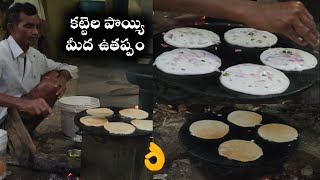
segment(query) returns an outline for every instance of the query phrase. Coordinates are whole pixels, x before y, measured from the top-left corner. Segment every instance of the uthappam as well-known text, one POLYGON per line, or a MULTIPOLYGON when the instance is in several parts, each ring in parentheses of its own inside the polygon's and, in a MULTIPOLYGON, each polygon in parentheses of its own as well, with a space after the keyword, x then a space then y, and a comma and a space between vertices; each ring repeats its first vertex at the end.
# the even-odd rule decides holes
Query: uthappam
POLYGON ((132 108, 128 108, 130 109, 124 109, 119 111, 119 114, 123 117, 134 119, 144 119, 148 118, 149 114, 145 111, 138 109, 132 108))
POLYGON ((262 121, 262 116, 259 114, 255 112, 248 111, 236 110, 238 111, 234 111, 229 114, 228 113, 227 120, 230 122, 238 126, 243 127, 253 127, 259 125, 262 121))
POLYGON ((289 71, 301 71, 314 68, 317 65, 318 61, 315 56, 307 52, 298 49, 290 48, 270 48, 262 53, 260 56, 262 63, 269 66, 280 70, 289 71))
POLYGON ((80 120, 81 123, 87 126, 92 126, 96 127, 103 126, 107 123, 108 123, 108 120, 104 118, 100 117, 90 116, 83 116, 85 117, 81 117, 80 120))
POLYGON ((203 29, 187 27, 183 27, 185 28, 177 28, 170 30, 164 34, 163 39, 166 43, 172 46, 180 48, 205 48, 220 43, 220 37, 215 33, 211 31, 203 29))
POLYGON ((139 120, 135 119, 137 120, 132 120, 131 123, 132 124, 138 129, 148 131, 153 131, 153 121, 151 120, 139 120))
POLYGON ((135 127, 133 125, 121 122, 112 122, 105 124, 104 127, 109 133, 114 134, 120 134, 124 135, 131 134, 135 131, 135 127))
POLYGON ((282 72, 271 67, 267 66, 247 63, 243 64, 240 64, 230 67, 223 71, 222 75, 220 77, 220 81, 223 86, 231 90, 247 94, 254 95, 264 95, 279 94, 284 92, 290 85, 290 81, 288 77, 282 72))
POLYGON ((267 124, 262 126, 258 129, 258 132, 259 136, 268 141, 272 142, 281 143, 290 142, 296 140, 298 137, 298 131, 294 128, 290 126, 284 124, 272 123, 271 124, 267 124))
POLYGON ((101 117, 105 117, 112 116, 114 113, 111 109, 107 108, 94 108, 86 110, 87 114, 94 116, 101 117))
POLYGON ((202 139, 219 139, 223 137, 228 134, 229 130, 229 126, 226 124, 220 121, 214 120, 200 120, 200 121, 193 122, 189 128, 191 135, 202 139))
POLYGON ((247 162, 254 161, 258 159, 262 156, 263 156, 263 151, 257 144, 252 141, 241 140, 239 139, 233 139, 235 140, 231 140, 224 142, 219 146, 218 151, 219 155, 227 158, 231 160, 234 160, 242 162, 247 162))
POLYGON ((212 73, 218 71, 221 64, 221 59, 217 56, 213 54, 203 50, 178 49, 167 51, 158 56, 155 61, 154 64, 158 69, 168 74, 181 75, 199 75, 212 73))
POLYGON ((226 42, 232 45, 235 45, 243 47, 253 48, 257 48, 270 47, 276 44, 278 40, 277 36, 269 32, 265 31, 258 30, 251 28, 235 28, 228 31, 224 34, 224 38, 226 42))

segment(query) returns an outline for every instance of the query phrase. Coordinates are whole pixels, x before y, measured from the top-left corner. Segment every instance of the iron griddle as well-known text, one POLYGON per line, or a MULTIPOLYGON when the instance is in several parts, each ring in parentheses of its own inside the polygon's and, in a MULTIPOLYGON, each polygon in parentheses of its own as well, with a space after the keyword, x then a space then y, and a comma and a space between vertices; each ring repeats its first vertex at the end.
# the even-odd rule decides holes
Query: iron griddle
MULTIPOLYGON (((99 127, 87 126, 83 124, 80 122, 80 118, 86 116, 92 116, 88 114, 87 114, 86 110, 80 112, 75 115, 74 120, 75 124, 78 126, 79 130, 77 133, 77 134, 82 135, 86 135, 105 136, 124 137, 130 137, 143 136, 152 134, 152 131, 147 131, 141 130, 136 128, 134 132, 131 134, 126 135, 118 134, 114 134, 110 133, 106 130, 105 130, 103 126, 99 127)), ((127 118, 123 118, 119 115, 119 111, 123 109, 127 109, 128 108, 113 107, 109 107, 114 113, 113 115, 109 117, 104 117, 110 122, 123 122, 133 125, 129 122, 134 119, 127 118)))
MULTIPOLYGON (((319 62, 316 67, 310 70, 306 70, 301 72, 290 72, 282 71, 287 75, 290 80, 290 86, 286 91, 280 94, 268 95, 263 96, 246 94, 230 90, 221 85, 219 79, 220 73, 214 73, 202 75, 197 75, 183 76, 167 74, 158 69, 154 65, 154 78, 161 86, 165 86, 167 88, 174 88, 178 90, 183 94, 190 94, 198 96, 207 96, 208 98, 212 98, 218 101, 229 101, 246 102, 250 103, 258 101, 270 101, 282 98, 286 98, 309 88, 320 79, 320 68, 319 62)), ((224 23, 220 22, 218 23, 206 23, 205 25, 193 26, 193 27, 211 30, 219 35, 221 39, 221 43, 217 48, 213 46, 203 49, 212 53, 218 56, 222 59, 222 65, 220 68, 222 71, 229 67, 243 63, 251 63, 263 65, 260 59, 260 53, 269 48, 248 48, 231 45, 225 42, 223 38, 226 31, 233 28, 242 27, 242 25, 233 23, 224 23)), ((164 52, 172 50, 173 46, 168 46, 163 40, 163 33, 154 35, 154 59, 164 52)), ((277 35, 278 39, 278 43, 273 47, 288 47, 301 49, 315 55, 311 48, 298 45, 281 35, 277 35)))
MULTIPOLYGON (((229 167, 252 167, 263 166, 278 165, 287 159, 293 151, 295 151, 297 147, 299 142, 299 138, 296 140, 291 142, 278 144, 279 143, 272 143, 264 140, 257 135, 257 130, 261 125, 251 128, 244 128, 234 125, 227 121, 227 115, 236 109, 228 108, 215 113, 211 112, 204 113, 193 118, 189 118, 182 126, 179 132, 179 137, 180 143, 185 150, 192 155, 206 162, 224 166, 229 167), (218 148, 221 143, 231 139, 235 139, 252 140, 262 148, 264 155, 255 161, 249 162, 242 162, 228 159, 219 155, 218 152, 218 148), (223 122, 229 125, 230 129, 229 133, 224 137, 220 139, 216 140, 206 140, 195 137, 190 134, 189 128, 192 123, 202 119, 209 119, 218 120, 223 122)), ((256 112, 261 114, 263 118, 262 125, 272 123, 276 123, 287 124, 285 121, 273 115, 260 112, 256 112)))

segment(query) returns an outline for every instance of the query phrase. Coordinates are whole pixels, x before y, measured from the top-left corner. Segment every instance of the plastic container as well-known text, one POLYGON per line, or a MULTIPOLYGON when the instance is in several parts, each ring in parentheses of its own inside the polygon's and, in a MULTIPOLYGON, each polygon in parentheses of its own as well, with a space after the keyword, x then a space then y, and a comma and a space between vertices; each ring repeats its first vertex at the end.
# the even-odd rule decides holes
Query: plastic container
POLYGON ((6 153, 8 140, 7 131, 6 131, 2 129, 0 129, 0 180, 4 179, 6 176, 6 153))
POLYGON ((58 102, 58 107, 60 108, 61 112, 61 122, 62 132, 67 136, 72 138, 75 136, 75 132, 79 130, 77 126, 76 126, 74 122, 74 118, 75 114, 84 110, 92 108, 100 107, 100 103, 99 99, 93 97, 83 96, 68 96, 70 97, 65 97, 61 98, 58 102))

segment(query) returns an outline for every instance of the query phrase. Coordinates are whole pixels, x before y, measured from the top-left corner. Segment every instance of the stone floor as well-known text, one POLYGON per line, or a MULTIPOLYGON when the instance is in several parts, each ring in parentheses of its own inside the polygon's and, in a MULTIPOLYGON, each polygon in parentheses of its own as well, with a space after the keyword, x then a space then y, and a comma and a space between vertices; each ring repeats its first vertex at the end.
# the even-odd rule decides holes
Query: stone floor
MULTIPOLYGON (((84 95, 99 98, 101 106, 108 107, 112 106, 125 107, 133 107, 138 104, 138 87, 129 83, 126 78, 126 71, 130 68, 132 68, 138 63, 134 61, 127 61, 119 59, 69 59, 65 62, 71 64, 78 66, 79 70, 79 78, 67 87, 72 89, 66 92, 67 95, 84 95)), ((38 150, 50 154, 56 154, 66 153, 68 149, 76 148, 80 148, 79 144, 75 143, 69 138, 63 135, 61 128, 60 109, 55 105, 54 113, 47 118, 37 127, 34 139, 38 150)), ((14 162, 8 162, 8 175, 6 179, 11 180, 27 179, 42 180, 53 180, 72 179, 61 175, 35 171, 16 166, 14 162)))

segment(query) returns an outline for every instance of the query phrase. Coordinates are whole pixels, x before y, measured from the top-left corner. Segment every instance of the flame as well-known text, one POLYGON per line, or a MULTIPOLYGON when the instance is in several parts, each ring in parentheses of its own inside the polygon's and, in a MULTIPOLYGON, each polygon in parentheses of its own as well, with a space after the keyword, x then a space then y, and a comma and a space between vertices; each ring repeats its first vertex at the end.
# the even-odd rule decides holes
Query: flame
POLYGON ((134 106, 135 109, 139 109, 139 106, 137 105, 134 106))

